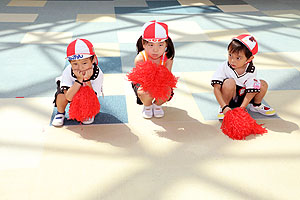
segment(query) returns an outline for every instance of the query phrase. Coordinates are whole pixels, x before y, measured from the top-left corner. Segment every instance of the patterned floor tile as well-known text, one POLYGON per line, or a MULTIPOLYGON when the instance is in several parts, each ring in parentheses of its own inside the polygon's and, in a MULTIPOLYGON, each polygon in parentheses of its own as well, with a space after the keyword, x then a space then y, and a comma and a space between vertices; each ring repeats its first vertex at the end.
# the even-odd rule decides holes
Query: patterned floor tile
POLYGON ((143 7, 148 7, 148 3, 147 5, 146 0, 143 1, 139 0, 114 0, 114 6, 117 7, 132 7, 136 6, 143 7))
MULTIPOLYGON (((214 94, 212 93, 194 93, 193 96, 205 120, 218 120, 217 115, 219 111, 219 105, 215 98, 214 94)), ((280 117, 278 115, 270 116, 265 116, 251 111, 247 108, 248 111, 251 116, 255 119, 275 119, 280 117)), ((269 105, 264 101, 263 99, 263 103, 266 105, 269 105)))
MULTIPOLYGON (((115 124, 126 123, 128 122, 127 111, 126 101, 125 96, 120 95, 118 96, 112 96, 98 97, 101 106, 99 114, 95 116, 95 120, 94 120, 93 124, 115 124)), ((64 125, 66 126, 73 125, 80 125, 80 123, 74 120, 68 120, 69 118, 69 113, 68 115, 69 109, 69 103, 66 109, 66 117, 64 121, 64 125)), ((50 123, 51 124, 54 117, 57 112, 57 108, 54 108, 53 111, 50 123)))
POLYGON ((273 53, 258 53, 255 57, 253 61, 255 65, 258 69, 289 69, 294 67, 294 66, 285 60, 284 55, 283 55, 280 53, 275 53, 271 52, 273 53))
POLYGON ((115 73, 122 73, 122 67, 121 58, 119 57, 102 57, 98 58, 99 61, 99 65, 100 65, 103 72, 104 73, 108 74, 115 73))
POLYGON ((33 22, 37 19, 38 15, 39 14, 31 14, 21 13, 23 14, 19 13, 0 13, 0 22, 20 22, 24 23, 29 22, 33 22))
POLYGON ((120 48, 119 43, 94 43, 93 45, 95 49, 96 55, 99 57, 120 57, 120 48))
POLYGON ((269 85, 269 90, 300 90, 300 74, 298 70, 294 68, 290 69, 262 70, 258 70, 258 78, 263 79, 267 81, 269 85))
POLYGON ((165 22, 168 24, 169 28, 169 34, 172 39, 173 40, 179 42, 184 42, 203 41, 208 41, 209 39, 207 36, 197 23, 193 21, 185 21, 177 20, 179 21, 175 21, 165 22))
POLYGON ((117 33, 118 37, 118 41, 121 43, 131 43, 135 44, 140 36, 141 36, 141 31, 118 31, 117 33))
POLYGON ((44 7, 47 2, 48 1, 32 1, 28 0, 24 1, 15 0, 11 0, 7 5, 8 6, 25 7, 44 7))
POLYGON ((284 25, 288 27, 299 27, 300 17, 300 11, 298 10, 274 10, 272 11, 262 11, 269 16, 274 20, 279 22, 284 25))
POLYGON ((67 44, 71 42, 72 40, 72 32, 28 32, 24 37, 21 42, 23 44, 67 44))
POLYGON ((254 7, 250 5, 218 5, 219 8, 224 12, 251 12, 260 11, 254 7))
POLYGON ((183 6, 205 6, 203 5, 208 6, 212 6, 216 5, 209 0, 178 0, 179 3, 183 6))
POLYGON ((205 33, 209 38, 209 40, 216 41, 220 40, 227 41, 231 41, 232 38, 237 36, 241 34, 251 34, 245 29, 233 29, 227 30, 229 29, 225 29, 221 30, 206 30, 204 31, 205 33))
POLYGON ((243 5, 247 4, 245 1, 241 0, 225 0, 227 1, 219 0, 210 0, 216 5, 243 5))
POLYGON ((97 23, 110 22, 114 22, 116 21, 115 16, 114 14, 78 14, 76 20, 78 22, 87 22, 94 23, 92 22, 96 23, 97 21, 97 23))

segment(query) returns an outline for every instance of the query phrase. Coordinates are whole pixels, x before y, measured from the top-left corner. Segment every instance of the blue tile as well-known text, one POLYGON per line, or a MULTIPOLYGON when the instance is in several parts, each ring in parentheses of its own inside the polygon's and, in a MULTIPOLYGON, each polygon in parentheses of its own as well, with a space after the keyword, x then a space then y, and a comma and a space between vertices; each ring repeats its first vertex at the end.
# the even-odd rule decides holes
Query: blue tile
POLYGON ((165 15, 166 14, 174 15, 181 14, 189 14, 187 10, 182 6, 180 5, 181 6, 176 6, 160 7, 154 7, 149 9, 149 12, 157 15, 161 14, 165 15))
POLYGON ((207 41, 203 42, 179 42, 181 43, 176 42, 174 43, 175 49, 175 55, 173 67, 173 72, 182 72, 205 71, 212 71, 216 70, 219 65, 226 59, 227 47, 227 42, 211 41, 207 41))
POLYGON ((55 77, 60 76, 64 68, 65 58, 65 45, 53 45, 37 44, 39 45, 29 44, 24 45, 18 44, 5 45, 5 49, 1 52, 1 57, 6 58, 0 60, 1 70, 1 74, 9 74, 9 76, 1 76, 1 82, 6 84, 0 84, 0 98, 23 97, 36 97, 53 96, 56 88, 55 83, 55 77))
POLYGON ((259 70, 259 66, 257 66, 258 68, 258 78, 262 79, 267 81, 269 86, 268 90, 300 90, 300 71, 296 69, 284 69, 264 70, 259 70))
POLYGON ((134 14, 144 14, 148 13, 151 14, 151 10, 147 7, 146 8, 144 7, 115 7, 115 13, 118 14, 129 14, 127 15, 134 14))
POLYGON ((164 9, 174 6, 181 6, 181 4, 177 1, 146 1, 150 9, 151 8, 159 8, 164 9))
MULTIPOLYGON (((281 24, 275 27, 263 27, 248 29, 252 34, 254 34, 258 41, 259 47, 259 52, 297 52, 299 51, 300 41, 300 30, 297 28, 292 28, 286 27, 281 24)), ((278 22, 274 22, 275 25, 278 22)))
POLYGON ((77 22, 69 31, 73 33, 73 39, 78 38, 84 38, 90 40, 93 44, 96 43, 114 43, 118 42, 117 30, 119 30, 115 23, 85 23, 77 22))
POLYGON ((119 57, 100 57, 99 59, 98 57, 99 63, 99 65, 104 74, 118 73, 122 73, 122 69, 121 58, 119 57))
MULTIPOLYGON (((100 103, 101 107, 100 109, 100 113, 95 116, 95 119, 93 124, 113 124, 124 123, 128 123, 128 119, 126 101, 126 97, 121 95, 117 95, 115 96, 105 96, 104 98, 100 97, 99 98, 100 103)), ((69 103, 66 109, 66 118, 64 121, 64 125, 79 125, 80 123, 74 120, 67 120, 69 117, 68 113, 69 109, 69 103)), ((51 118, 50 125, 58 109, 54 108, 53 111, 51 118)))
POLYGON ((134 60, 137 54, 136 50, 136 46, 135 43, 123 43, 121 44, 120 45, 120 49, 122 65, 122 72, 125 73, 129 72, 134 66, 134 60))
POLYGON ((215 6, 198 6, 200 7, 195 6, 187 7, 179 5, 173 5, 161 7, 159 6, 155 6, 156 4, 152 5, 154 6, 148 8, 142 7, 116 7, 115 10, 116 14, 139 14, 143 13, 154 14, 158 15, 161 14, 166 15, 164 14, 177 15, 181 15, 179 14, 188 15, 194 14, 209 13, 222 12, 220 9, 215 6))
MULTIPOLYGON (((219 105, 213 93, 194 93, 192 94, 196 102, 201 113, 205 120, 218 120, 217 115, 219 111, 219 105)), ((270 116, 270 117, 262 115, 258 113, 255 113, 247 109, 248 111, 251 116, 255 119, 266 119, 279 118, 278 115, 270 116)), ((269 105, 264 101, 263 99, 263 103, 266 105, 269 105)))
POLYGON ((260 10, 285 10, 296 9, 292 6, 295 6, 289 4, 284 0, 280 1, 268 0, 261 1, 257 0, 245 0, 247 3, 260 10))
POLYGON ((227 1, 221 0, 209 0, 216 5, 242 5, 247 4, 245 1, 241 0, 225 0, 227 1))
POLYGON ((183 7, 185 11, 189 14, 194 14, 209 13, 213 13, 224 12, 221 10, 216 6, 186 6, 188 7, 183 7))
POLYGON ((284 27, 280 23, 276 22, 269 17, 265 14, 260 12, 255 12, 233 13, 224 13, 219 12, 215 13, 210 13, 208 18, 207 15, 198 15, 193 17, 193 20, 198 23, 201 28, 205 30, 212 30, 219 29, 224 30, 229 29, 247 29, 252 28, 258 30, 264 31, 270 29, 268 28, 284 27))

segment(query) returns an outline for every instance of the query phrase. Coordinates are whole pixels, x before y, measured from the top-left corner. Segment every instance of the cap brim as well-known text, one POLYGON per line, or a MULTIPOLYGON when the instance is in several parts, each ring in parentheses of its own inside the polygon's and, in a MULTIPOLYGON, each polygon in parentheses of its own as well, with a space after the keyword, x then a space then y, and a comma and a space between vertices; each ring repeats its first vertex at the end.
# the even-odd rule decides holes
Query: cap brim
POLYGON ((78 60, 88 58, 94 55, 86 54, 76 54, 78 55, 74 55, 66 57, 66 59, 70 60, 70 61, 74 60, 78 60))
POLYGON ((164 39, 158 38, 160 39, 154 38, 149 39, 147 38, 142 38, 145 40, 149 42, 157 43, 162 42, 167 40, 167 38, 162 38, 164 39))

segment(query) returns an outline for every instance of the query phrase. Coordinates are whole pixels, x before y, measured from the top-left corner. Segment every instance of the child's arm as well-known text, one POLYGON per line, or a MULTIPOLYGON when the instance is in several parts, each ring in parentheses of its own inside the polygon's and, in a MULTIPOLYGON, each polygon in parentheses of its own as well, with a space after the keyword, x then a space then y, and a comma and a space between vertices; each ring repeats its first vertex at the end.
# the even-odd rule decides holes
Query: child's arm
MULTIPOLYGON (((83 78, 84 82, 86 80, 89 80, 93 74, 93 68, 89 68, 91 69, 86 70, 84 75, 83 78)), ((93 89, 93 88, 90 81, 86 81, 85 84, 91 88, 93 89)))
MULTIPOLYGON (((65 96, 68 101, 72 101, 72 100, 74 96, 79 90, 82 85, 84 80, 89 80, 91 76, 92 76, 93 72, 93 68, 89 69, 84 72, 82 72, 78 70, 73 70, 73 72, 77 78, 77 82, 76 80, 73 85, 65 92, 65 96)), ((91 84, 90 81, 89 81, 85 83, 87 85, 93 89, 91 84)))
MULTIPOLYGON (((214 94, 221 108, 222 108, 227 105, 222 96, 221 89, 221 85, 219 84, 215 84, 213 85, 214 89, 214 94)), ((224 109, 223 112, 224 114, 229 110, 231 109, 228 107, 224 109)))
POLYGON ((81 86, 81 82, 83 84, 84 77, 83 73, 78 70, 73 70, 73 72, 77 78, 77 82, 76 80, 73 85, 65 92, 65 96, 68 101, 72 101, 72 100, 74 96, 79 90, 82 85, 81 86))
POLYGON ((256 71, 255 71, 252 76, 247 79, 245 83, 246 90, 246 94, 244 99, 240 107, 242 107, 246 108, 247 106, 250 102, 260 91, 261 84, 259 80, 256 77, 256 71))
POLYGON ((135 57, 134 64, 136 67, 137 63, 142 62, 144 61, 143 56, 142 57, 141 53, 140 53, 135 57))
POLYGON ((167 68, 170 72, 172 71, 173 61, 174 60, 169 59, 165 62, 167 63, 165 64, 167 68))
POLYGON ((246 93, 245 97, 240 107, 246 108, 247 106, 257 93, 246 93))

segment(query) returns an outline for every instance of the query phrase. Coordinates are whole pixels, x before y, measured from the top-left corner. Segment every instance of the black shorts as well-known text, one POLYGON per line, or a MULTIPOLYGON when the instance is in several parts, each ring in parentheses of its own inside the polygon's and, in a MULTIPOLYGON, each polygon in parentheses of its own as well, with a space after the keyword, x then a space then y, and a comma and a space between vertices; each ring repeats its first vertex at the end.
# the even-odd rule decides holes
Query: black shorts
MULTIPOLYGON (((132 84, 132 88, 133 88, 135 95, 136 93, 136 99, 137 97, 136 103, 140 105, 144 105, 143 104, 139 97, 138 96, 137 92, 139 87, 142 86, 138 83, 136 84, 130 83, 132 84)), ((167 100, 170 101, 172 99, 174 94, 173 89, 171 91, 171 95, 169 99, 167 100)))
MULTIPOLYGON (((245 88, 240 86, 236 85, 236 97, 229 102, 229 107, 232 108, 240 107, 246 95, 245 88)), ((249 102, 252 103, 254 102, 254 98, 249 102)))

